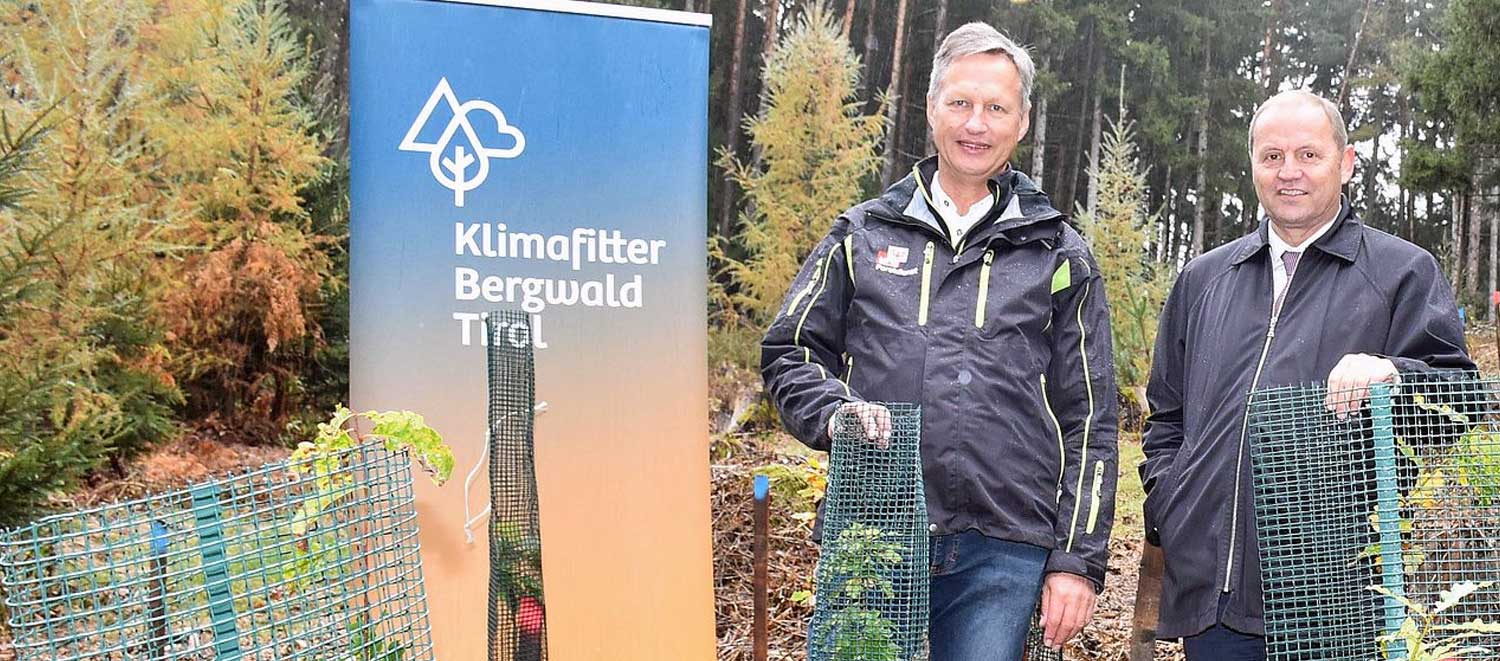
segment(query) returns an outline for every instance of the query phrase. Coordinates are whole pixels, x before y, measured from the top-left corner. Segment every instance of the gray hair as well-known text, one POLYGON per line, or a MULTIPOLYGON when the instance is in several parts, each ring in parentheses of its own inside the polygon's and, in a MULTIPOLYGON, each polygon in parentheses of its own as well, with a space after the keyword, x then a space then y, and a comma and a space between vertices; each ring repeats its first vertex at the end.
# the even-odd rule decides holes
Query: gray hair
POLYGON ((1291 97, 1299 97, 1316 102, 1324 112, 1333 130, 1333 135, 1337 150, 1342 151, 1348 143, 1348 128, 1337 104, 1321 96, 1306 89, 1284 91, 1272 96, 1258 106, 1250 121, 1247 137, 1247 148, 1253 153, 1254 130, 1258 120, 1264 110, 1274 102, 1291 97))
POLYGON ((1020 75, 1023 110, 1031 108, 1031 94, 1036 74, 1035 64, 1027 50, 988 24, 981 22, 971 22, 954 30, 946 36, 934 56, 927 95, 928 99, 935 98, 942 80, 954 61, 966 56, 978 54, 1004 54, 1012 60, 1020 75))

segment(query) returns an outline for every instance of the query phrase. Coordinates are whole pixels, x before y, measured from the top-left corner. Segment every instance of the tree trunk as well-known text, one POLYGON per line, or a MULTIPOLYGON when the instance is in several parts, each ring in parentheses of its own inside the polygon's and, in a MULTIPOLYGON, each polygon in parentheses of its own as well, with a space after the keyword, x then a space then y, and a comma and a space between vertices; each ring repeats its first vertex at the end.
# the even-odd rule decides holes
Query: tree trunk
POLYGON ((842 23, 842 37, 846 42, 850 39, 852 23, 857 0, 847 0, 842 23))
POLYGON ((878 12, 878 3, 872 2, 866 17, 864 40, 864 50, 862 62, 866 75, 867 94, 866 112, 868 112, 875 107, 874 100, 880 87, 879 82, 880 77, 875 67, 875 54, 879 47, 879 43, 875 30, 875 19, 878 12))
POLYGON ((1349 80, 1353 77, 1358 59, 1363 33, 1368 20, 1373 0, 1365 0, 1359 26, 1356 30, 1340 83, 1336 102, 1341 111, 1345 109, 1349 90, 1349 80))
MULTIPOLYGON (((949 0, 938 0, 934 27, 933 56, 935 57, 947 33, 946 28, 949 0)), ((926 136, 924 153, 929 154, 936 153, 930 129, 924 131, 926 136)))
POLYGON ((1158 250, 1157 261, 1175 263, 1172 256, 1176 238, 1176 219, 1172 196, 1173 172, 1172 167, 1169 163, 1165 169, 1165 175, 1162 189, 1162 203, 1159 209, 1158 214, 1162 227, 1162 240, 1158 250))
MULTIPOLYGON (((1479 295, 1481 286, 1479 276, 1480 250, 1483 221, 1483 212, 1479 207, 1477 194, 1480 187, 1474 185, 1466 194, 1466 224, 1468 231, 1468 244, 1466 248, 1466 291, 1471 295, 1470 300, 1479 295)), ((1474 184, 1478 183, 1476 173, 1474 184)))
MULTIPOLYGON (((1412 121, 1409 97, 1405 93, 1397 96, 1398 111, 1400 115, 1400 138, 1397 143, 1402 163, 1407 162, 1406 141, 1412 133, 1412 121)), ((1408 232, 1407 240, 1413 243, 1417 243, 1414 209, 1414 194, 1405 186, 1400 186, 1401 206, 1402 221, 1408 232)))
POLYGON ((1454 199, 1454 195, 1449 195, 1446 200, 1449 213, 1449 239, 1452 245, 1452 249, 1449 253, 1448 265, 1454 275, 1454 297, 1463 297, 1464 293, 1464 207, 1454 199))
POLYGON ((1102 94, 1096 91, 1093 99, 1094 105, 1090 143, 1087 197, 1087 207, 1091 213, 1097 210, 1098 183, 1099 171, 1099 158, 1102 123, 1102 94))
POLYGON ((1276 36, 1280 30, 1280 14, 1285 0, 1271 0, 1269 17, 1263 43, 1262 80, 1266 97, 1274 93, 1279 85, 1279 72, 1276 66, 1276 36))
MULTIPOLYGON (((1366 218, 1367 223, 1376 220, 1375 215, 1380 207, 1377 204, 1378 193, 1376 184, 1378 171, 1382 162, 1380 155, 1380 134, 1370 140, 1371 148, 1371 157, 1364 167, 1361 196, 1359 204, 1371 217, 1366 218)), ((1372 116, 1376 118, 1384 117, 1387 104, 1383 94, 1376 97, 1371 106, 1372 116)), ((1399 232, 1398 228, 1390 227, 1393 235, 1399 232)), ((1383 223, 1389 228, 1390 219, 1383 219, 1383 223)))
POLYGON ((1091 22, 1087 36, 1087 53, 1084 67, 1081 71, 1085 77, 1083 82, 1084 86, 1081 91, 1078 118, 1073 134, 1074 139, 1071 148, 1067 150, 1067 163, 1058 173, 1060 178, 1057 187, 1064 209, 1071 210, 1075 207, 1078 173, 1078 164, 1084 148, 1084 139, 1090 117, 1088 108, 1089 102, 1094 94, 1095 70, 1095 26, 1091 22))
MULTIPOLYGON (((1487 211, 1489 219, 1488 291, 1483 294, 1486 302, 1487 318, 1491 323, 1495 322, 1495 306, 1489 303, 1491 292, 1500 291, 1500 283, 1497 283, 1497 256, 1497 249, 1500 249, 1500 224, 1500 214, 1491 208, 1487 211)), ((1482 203, 1481 208, 1486 206, 1482 203)))
POLYGON ((895 179, 899 157, 900 107, 905 104, 903 99, 898 98, 904 82, 903 62, 904 56, 903 50, 906 25, 906 16, 907 0, 899 0, 898 4, 896 25, 892 51, 892 70, 890 91, 897 120, 888 127, 885 148, 884 163, 881 179, 884 186, 889 186, 895 179))
POLYGON ((1048 113, 1048 98, 1043 94, 1038 94, 1035 107, 1035 116, 1031 127, 1032 143, 1032 158, 1030 174, 1037 183, 1045 189, 1044 169, 1048 113))
POLYGON ((761 63, 763 68, 776 44, 778 35, 781 0, 766 0, 767 14, 764 38, 762 48, 762 58, 761 63))
MULTIPOLYGON (((748 0, 738 0, 734 40, 730 71, 728 109, 726 121, 727 150, 730 155, 737 157, 742 120, 742 108, 740 96, 741 67, 745 36, 745 19, 748 0)), ((718 230, 719 236, 728 238, 732 233, 734 213, 736 209, 735 196, 736 189, 733 180, 726 175, 724 179, 718 230)))
MULTIPOLYGON (((1197 135, 1195 193, 1195 202, 1189 258, 1202 254, 1204 246, 1204 219, 1207 202, 1207 170, 1208 126, 1207 121, 1209 100, 1205 91, 1205 98, 1197 116, 1197 135)), ((1205 55, 1205 75, 1208 68, 1209 58, 1205 55)))

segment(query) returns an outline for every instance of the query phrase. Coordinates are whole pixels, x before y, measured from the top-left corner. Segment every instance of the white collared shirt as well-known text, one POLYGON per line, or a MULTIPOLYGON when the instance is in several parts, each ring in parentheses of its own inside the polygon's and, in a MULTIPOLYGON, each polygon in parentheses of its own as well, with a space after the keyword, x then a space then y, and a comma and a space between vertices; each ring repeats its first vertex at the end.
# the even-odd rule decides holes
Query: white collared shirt
POLYGON ((930 192, 937 212, 947 228, 955 250, 970 229, 990 211, 994 204, 994 195, 987 195, 971 205, 966 213, 959 213, 958 206, 942 188, 940 182, 940 175, 934 175, 930 192))
MULTIPOLYGON (((1287 251, 1302 253, 1300 259, 1306 256, 1306 251, 1311 245, 1328 231, 1338 216, 1336 212, 1334 217, 1322 224, 1319 229, 1295 246, 1290 245, 1278 235, 1273 226, 1268 222, 1269 246, 1273 280, 1272 298, 1274 302, 1289 284, 1289 279, 1282 257, 1287 251)), ((1302 268, 1299 261, 1298 270, 1302 268)))

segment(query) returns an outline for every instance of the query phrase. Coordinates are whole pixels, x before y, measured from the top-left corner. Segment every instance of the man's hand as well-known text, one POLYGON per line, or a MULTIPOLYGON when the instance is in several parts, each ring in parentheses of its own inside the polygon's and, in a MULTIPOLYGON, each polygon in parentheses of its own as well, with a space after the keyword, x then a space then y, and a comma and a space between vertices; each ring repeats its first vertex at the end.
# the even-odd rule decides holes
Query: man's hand
POLYGON ((1399 372, 1389 359, 1363 354, 1349 354, 1343 356, 1328 376, 1328 394, 1325 401, 1326 408, 1342 419, 1357 411, 1368 397, 1368 388, 1371 383, 1394 382, 1399 372))
POLYGON ((1062 572, 1054 572, 1047 575, 1043 586, 1041 604, 1041 619, 1044 626, 1044 642, 1049 648, 1057 649, 1080 632, 1093 615, 1097 598, 1093 585, 1088 579, 1078 575, 1062 572))
POLYGON ((839 419, 845 416, 855 416, 862 428, 865 438, 883 449, 889 446, 892 424, 889 410, 882 405, 863 402, 846 402, 837 409, 834 415, 829 417, 828 430, 829 438, 832 439, 839 419))

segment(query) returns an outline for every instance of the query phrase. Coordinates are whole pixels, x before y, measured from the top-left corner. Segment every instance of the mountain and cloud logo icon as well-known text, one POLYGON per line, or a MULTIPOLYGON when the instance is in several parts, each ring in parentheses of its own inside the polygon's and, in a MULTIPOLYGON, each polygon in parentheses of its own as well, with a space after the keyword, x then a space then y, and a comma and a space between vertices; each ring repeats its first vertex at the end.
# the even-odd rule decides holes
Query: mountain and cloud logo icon
POLYGON ((490 173, 490 160, 496 158, 515 158, 525 150, 525 136, 520 129, 508 123, 502 111, 491 102, 475 99, 460 103, 446 78, 441 78, 405 135, 398 150, 427 153, 431 174, 440 184, 454 192, 454 206, 463 208, 465 193, 482 185, 490 173), (439 138, 423 142, 420 137, 433 132, 427 129, 435 114, 439 120, 448 118, 439 138), (491 145, 510 145, 503 148, 491 145))

